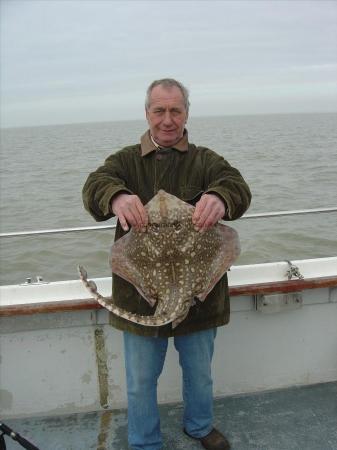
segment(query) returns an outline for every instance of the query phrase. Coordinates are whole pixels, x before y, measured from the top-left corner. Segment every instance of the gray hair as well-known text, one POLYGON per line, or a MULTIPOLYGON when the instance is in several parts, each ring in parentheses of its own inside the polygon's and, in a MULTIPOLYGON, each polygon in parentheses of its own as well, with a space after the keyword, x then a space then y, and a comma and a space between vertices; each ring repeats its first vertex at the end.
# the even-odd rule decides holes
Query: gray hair
POLYGON ((146 92, 145 107, 147 111, 150 106, 150 98, 152 90, 157 86, 162 86, 165 88, 169 89, 173 87, 175 87, 179 88, 182 94, 186 111, 188 112, 190 104, 189 99, 189 92, 187 88, 180 82, 174 79, 170 78, 164 78, 162 79, 153 81, 148 88, 146 92))

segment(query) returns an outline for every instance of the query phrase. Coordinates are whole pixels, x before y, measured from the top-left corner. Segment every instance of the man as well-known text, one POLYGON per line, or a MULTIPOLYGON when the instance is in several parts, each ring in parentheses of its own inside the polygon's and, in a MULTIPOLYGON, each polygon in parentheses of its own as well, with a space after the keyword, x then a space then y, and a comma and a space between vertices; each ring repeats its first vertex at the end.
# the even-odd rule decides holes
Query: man
MULTIPOLYGON (((196 230, 202 233, 217 223, 219 219, 233 220, 241 216, 250 204, 251 194, 239 171, 210 149, 189 144, 186 126, 189 108, 188 91, 180 82, 172 79, 161 79, 153 82, 148 88, 145 109, 149 129, 141 138, 140 144, 126 147, 106 159, 105 164, 89 175, 83 190, 84 205, 97 221, 106 220, 114 215, 118 217, 116 236, 117 240, 132 227, 141 230, 146 227, 148 219, 144 205, 161 189, 195 205, 195 211, 192 219, 196 230)), ((128 402, 128 437, 131 448, 135 450, 158 450, 162 448, 157 400, 157 382, 163 367, 169 337, 174 335, 174 344, 179 354, 179 361, 183 371, 184 431, 188 436, 199 440, 204 448, 211 450, 230 449, 229 444, 225 437, 212 426, 213 416, 213 405, 211 365, 216 328, 229 322, 229 305, 227 279, 226 274, 216 285, 204 302, 193 306, 185 320, 173 330, 171 324, 160 327, 148 327, 129 322, 111 314, 111 324, 124 332, 124 339, 128 402)), ((119 306, 141 315, 153 314, 153 310, 132 285, 114 274, 113 279, 113 301, 119 306)))

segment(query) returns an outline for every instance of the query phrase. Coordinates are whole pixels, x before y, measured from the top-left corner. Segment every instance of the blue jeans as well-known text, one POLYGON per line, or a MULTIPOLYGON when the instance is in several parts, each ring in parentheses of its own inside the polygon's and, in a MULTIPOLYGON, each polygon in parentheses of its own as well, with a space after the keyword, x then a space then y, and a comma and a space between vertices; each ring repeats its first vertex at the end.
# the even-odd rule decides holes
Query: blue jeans
MULTIPOLYGON (((160 421, 157 400, 157 382, 163 367, 168 344, 168 338, 146 337, 124 332, 125 359, 128 403, 128 434, 129 444, 133 450, 160 450, 162 446, 162 439, 160 431, 160 421)), ((188 434, 194 437, 199 438, 206 436, 212 429, 213 415, 213 395, 212 388, 211 367, 216 329, 209 329, 187 335, 174 337, 174 345, 179 354, 179 360, 183 375, 183 390, 184 410, 183 425, 188 434)))

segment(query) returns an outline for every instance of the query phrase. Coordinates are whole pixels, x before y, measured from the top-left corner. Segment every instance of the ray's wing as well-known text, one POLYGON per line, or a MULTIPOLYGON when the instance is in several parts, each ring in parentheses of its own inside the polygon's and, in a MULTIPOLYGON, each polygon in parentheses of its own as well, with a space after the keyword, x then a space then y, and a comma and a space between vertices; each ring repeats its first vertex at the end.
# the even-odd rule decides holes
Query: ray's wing
POLYGON ((135 258, 130 258, 130 250, 134 249, 135 231, 131 229, 129 233, 121 238, 112 245, 110 255, 110 264, 112 272, 134 285, 134 286, 143 298, 145 298, 152 307, 157 302, 157 298, 155 290, 151 285, 146 284, 139 264, 135 258))
MULTIPOLYGON (((240 253, 240 244, 238 234, 233 228, 222 224, 217 224, 217 225, 205 233, 204 232, 205 241, 202 254, 198 257, 202 259, 202 266, 203 278, 198 290, 196 296, 200 301, 204 301, 207 296, 221 278, 234 262, 240 253)), ((200 278, 202 274, 199 272, 198 277, 200 278)))

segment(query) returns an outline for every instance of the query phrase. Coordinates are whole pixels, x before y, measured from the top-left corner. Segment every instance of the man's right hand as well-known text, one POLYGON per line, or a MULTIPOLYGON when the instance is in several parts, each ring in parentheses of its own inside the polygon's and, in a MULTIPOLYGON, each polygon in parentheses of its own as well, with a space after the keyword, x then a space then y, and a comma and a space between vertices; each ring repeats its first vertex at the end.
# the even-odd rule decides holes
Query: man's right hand
POLYGON ((111 205, 111 209, 113 213, 117 216, 124 231, 128 231, 130 226, 140 230, 146 227, 148 223, 148 217, 147 212, 144 207, 140 199, 137 195, 132 195, 125 193, 121 193, 112 198, 111 205))

